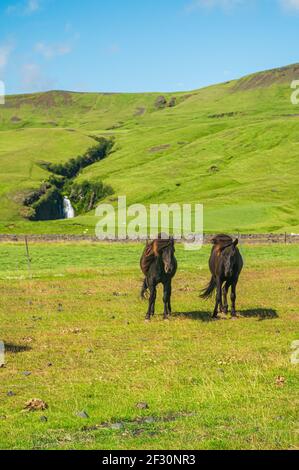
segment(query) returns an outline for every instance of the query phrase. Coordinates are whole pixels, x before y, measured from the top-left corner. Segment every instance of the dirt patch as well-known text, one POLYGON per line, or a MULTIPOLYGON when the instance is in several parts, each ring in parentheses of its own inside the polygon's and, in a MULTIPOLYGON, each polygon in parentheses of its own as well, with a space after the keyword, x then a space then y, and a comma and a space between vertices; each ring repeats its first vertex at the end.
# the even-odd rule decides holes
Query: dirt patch
POLYGON ((274 84, 278 84, 289 83, 294 80, 298 79, 299 75, 299 64, 295 64, 289 66, 270 70, 254 74, 244 78, 238 80, 231 90, 233 92, 243 91, 252 89, 269 87, 274 84))
POLYGON ((215 165, 214 165, 210 167, 208 171, 213 174, 219 172, 219 168, 215 165))
POLYGON ((187 100, 196 95, 194 94, 196 93, 189 93, 191 94, 182 95, 184 96, 180 97, 180 100, 183 101, 187 100))
POLYGON ((208 118, 215 119, 219 119, 227 117, 234 117, 242 113, 236 112, 225 112, 227 113, 223 113, 208 115, 208 118))
POLYGON ((107 126, 107 130, 115 130, 120 128, 123 127, 124 123, 125 122, 121 121, 119 122, 114 124, 108 127, 107 126))
POLYGON ((172 413, 159 417, 154 416, 138 417, 134 419, 130 420, 122 420, 111 422, 105 422, 89 426, 84 426, 81 431, 94 431, 102 429, 120 430, 128 426, 137 426, 149 424, 159 423, 163 423, 172 422, 182 418, 186 418, 191 417, 196 414, 192 412, 180 412, 178 413, 172 413))
POLYGON ((134 115, 135 116, 143 116, 145 114, 146 110, 146 108, 144 107, 137 107, 135 112, 134 115))
POLYGON ((20 119, 18 116, 14 116, 11 118, 11 122, 13 123, 17 123, 21 121, 21 117, 20 119))
POLYGON ((16 108, 18 109, 26 105, 32 105, 38 107, 45 108, 49 108, 61 106, 70 106, 73 102, 72 95, 70 92, 62 91, 50 91, 44 93, 28 95, 23 95, 8 97, 4 106, 7 108, 16 108))
POLYGON ((157 153, 165 150, 171 147, 171 145, 169 144, 164 144, 162 145, 156 146, 149 149, 149 153, 157 153))
POLYGON ((36 411, 42 411, 48 409, 48 405, 43 400, 35 398, 33 398, 26 403, 25 406, 24 410, 29 412, 36 411))

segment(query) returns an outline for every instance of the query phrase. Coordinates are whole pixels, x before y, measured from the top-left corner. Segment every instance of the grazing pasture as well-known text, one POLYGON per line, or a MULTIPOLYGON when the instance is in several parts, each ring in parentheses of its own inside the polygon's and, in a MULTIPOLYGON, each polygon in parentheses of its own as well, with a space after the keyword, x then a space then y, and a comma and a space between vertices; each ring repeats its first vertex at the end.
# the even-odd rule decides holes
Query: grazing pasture
POLYGON ((29 190, 38 188, 50 174, 37 164, 41 160, 61 165, 85 153, 95 142, 94 137, 114 138, 115 142, 112 153, 105 159, 85 168, 74 180, 75 184, 102 182, 114 189, 114 195, 108 195, 104 201, 115 205, 118 195, 126 195, 128 204, 141 203, 147 207, 153 203, 203 203, 205 210, 205 231, 212 233, 226 232, 261 233, 299 233, 298 152, 298 110, 290 101, 292 77, 298 77, 298 63, 287 68, 272 70, 190 92, 162 95, 168 104, 163 107, 157 106, 159 95, 150 93, 132 94, 117 94, 50 92, 7 97, 7 104, 0 109, 0 233, 81 234, 87 230, 92 234, 98 220, 93 209, 70 220, 43 221, 32 223, 23 217, 22 201, 29 190), (175 97, 176 106, 168 106, 175 97))
POLYGON ((173 315, 170 321, 163 321, 163 306, 160 293, 157 298, 157 312, 150 324, 143 321, 147 305, 139 299, 142 277, 138 262, 144 246, 138 244, 38 243, 31 245, 32 269, 28 272, 24 244, 2 243, 0 247, 0 339, 6 344, 6 364, 0 371, 0 449, 57 449, 291 449, 298 448, 298 366, 291 363, 291 342, 299 339, 298 318, 299 280, 298 275, 299 245, 240 246, 245 265, 238 286, 238 321, 232 321, 223 314, 220 321, 212 321, 213 300, 206 302, 199 298, 200 289, 209 277, 208 262, 210 247, 204 247, 200 252, 186 252, 181 245, 176 248, 179 269, 173 281, 173 315), (32 404, 35 397, 49 406, 38 411, 28 411, 32 404))

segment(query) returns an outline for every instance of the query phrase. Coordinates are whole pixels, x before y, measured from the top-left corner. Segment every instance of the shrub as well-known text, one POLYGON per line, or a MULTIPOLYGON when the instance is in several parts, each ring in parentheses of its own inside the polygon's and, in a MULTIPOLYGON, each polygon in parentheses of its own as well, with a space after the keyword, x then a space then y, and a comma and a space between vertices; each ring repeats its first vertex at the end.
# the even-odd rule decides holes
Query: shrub
POLYGON ((34 220, 36 215, 35 209, 33 207, 27 206, 22 206, 19 211, 21 216, 21 217, 25 218, 29 220, 34 220))
POLYGON ((30 220, 52 220, 59 219, 63 218, 63 198, 60 192, 57 188, 51 186, 46 193, 42 195, 40 199, 33 204, 31 208, 34 210, 34 216, 30 220))
POLYGON ((84 168, 92 164, 105 158, 111 149, 113 145, 113 140, 109 140, 104 138, 98 138, 99 143, 95 146, 91 148, 83 155, 71 159, 65 163, 60 163, 56 164, 48 162, 42 161, 38 163, 40 167, 52 173, 65 177, 69 179, 73 178, 84 168))
POLYGON ((69 196, 72 203, 77 213, 87 212, 95 208, 98 202, 103 199, 107 196, 113 194, 112 188, 108 185, 106 185, 102 182, 96 182, 84 181, 81 183, 76 183, 70 184, 69 188, 66 187, 66 190, 69 189, 69 196))
POLYGON ((165 97, 163 96, 158 96, 155 102, 155 107, 158 109, 164 108, 167 105, 167 101, 165 97))

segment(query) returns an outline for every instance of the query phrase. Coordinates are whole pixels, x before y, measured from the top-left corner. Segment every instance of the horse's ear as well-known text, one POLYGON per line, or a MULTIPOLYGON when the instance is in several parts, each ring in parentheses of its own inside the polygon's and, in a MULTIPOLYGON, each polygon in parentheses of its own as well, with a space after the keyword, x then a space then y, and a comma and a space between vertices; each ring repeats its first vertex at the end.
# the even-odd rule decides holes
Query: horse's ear
POLYGON ((237 246, 239 242, 238 238, 237 237, 233 243, 234 246, 236 247, 237 246))

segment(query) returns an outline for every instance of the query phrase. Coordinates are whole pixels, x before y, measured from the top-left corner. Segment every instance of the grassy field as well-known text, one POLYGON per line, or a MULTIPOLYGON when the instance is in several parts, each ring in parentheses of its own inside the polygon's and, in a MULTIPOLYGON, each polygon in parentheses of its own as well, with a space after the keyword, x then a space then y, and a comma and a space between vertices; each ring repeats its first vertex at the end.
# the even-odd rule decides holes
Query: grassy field
POLYGON ((164 94, 168 104, 172 96, 176 98, 176 106, 157 109, 155 105, 158 94, 109 94, 52 92, 41 94, 8 97, 6 105, 0 107, 0 233, 82 233, 87 229, 93 233, 96 221, 93 211, 69 221, 29 222, 20 217, 20 205, 25 192, 38 186, 49 175, 35 164, 39 160, 63 162, 83 152, 95 142, 90 136, 115 136, 115 149, 108 158, 85 169, 76 180, 103 181, 113 187, 115 194, 107 200, 114 203, 116 195, 127 195, 128 203, 141 203, 174 202, 203 203, 205 208, 205 231, 210 232, 226 231, 245 232, 298 232, 299 208, 298 183, 298 109, 290 101, 292 80, 298 78, 299 66, 295 65, 282 70, 274 70, 192 92, 164 94))
POLYGON ((197 297, 200 289, 209 279, 207 265, 209 246, 191 254, 178 245, 177 254, 179 270, 174 282, 173 302, 174 314, 170 321, 163 321, 160 290, 156 316, 151 323, 144 323, 146 305, 138 297, 141 280, 138 263, 142 247, 138 244, 97 244, 87 243, 31 244, 32 270, 28 272, 24 245, 0 243, 0 271, 0 339, 6 344, 6 366, 0 369, 0 449, 283 449, 298 449, 298 365, 291 364, 291 343, 298 338, 298 273, 299 245, 241 246, 246 265, 238 289, 238 320, 223 319, 211 322, 212 302, 206 303, 197 297), (24 413, 25 405, 32 398, 43 399, 48 405, 48 410, 24 413), (139 409, 136 404, 146 402, 148 409, 139 409))

